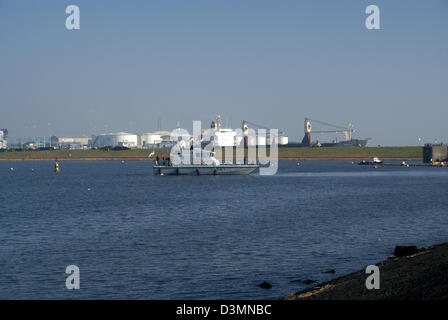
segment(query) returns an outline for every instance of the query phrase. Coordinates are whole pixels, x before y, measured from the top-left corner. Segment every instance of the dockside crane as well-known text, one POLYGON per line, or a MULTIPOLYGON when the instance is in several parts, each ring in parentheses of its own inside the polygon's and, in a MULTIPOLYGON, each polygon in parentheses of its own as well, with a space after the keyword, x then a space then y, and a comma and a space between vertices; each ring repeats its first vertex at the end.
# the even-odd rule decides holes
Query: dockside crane
POLYGON ((310 146, 311 144, 311 133, 319 133, 323 134, 328 133, 342 133, 346 141, 352 140, 354 130, 352 124, 349 124, 347 128, 340 126, 328 123, 323 121, 310 119, 305 117, 304 128, 305 135, 302 141, 302 144, 306 146, 310 146), (317 123, 330 127, 335 128, 335 130, 314 130, 313 132, 312 128, 311 121, 317 123))
MULTIPOLYGON (((266 129, 267 130, 267 134, 269 134, 270 131, 268 130, 272 129, 265 126, 261 125, 245 120, 243 121, 250 125, 256 128, 266 129)), ((285 135, 285 132, 281 131, 279 131, 278 134, 281 135, 285 135)))
MULTIPOLYGON (((248 125, 250 125, 255 128, 260 129, 258 128, 265 129, 266 131, 266 137, 258 137, 258 134, 257 137, 258 144, 260 142, 259 138, 263 139, 262 140, 261 144, 264 145, 266 144, 266 141, 270 141, 271 135, 270 137, 270 132, 271 128, 269 128, 263 125, 257 124, 256 123, 245 120, 244 120, 242 124, 243 133, 245 137, 245 146, 249 145, 248 144, 247 136, 249 127, 248 125)), ((284 131, 278 131, 278 141, 275 142, 279 145, 287 145, 288 143, 288 137, 285 133, 284 131)))

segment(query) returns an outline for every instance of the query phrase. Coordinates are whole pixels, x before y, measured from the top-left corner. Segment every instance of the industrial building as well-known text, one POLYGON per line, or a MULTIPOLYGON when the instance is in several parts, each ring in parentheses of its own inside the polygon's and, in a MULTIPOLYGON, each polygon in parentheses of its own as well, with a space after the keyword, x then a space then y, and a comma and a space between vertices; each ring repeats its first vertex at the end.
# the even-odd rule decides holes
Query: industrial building
POLYGON ((8 130, 6 129, 0 129, 0 150, 7 149, 7 142, 8 130))
POLYGON ((57 146, 61 148, 78 149, 83 149, 87 148, 90 144, 91 140, 91 138, 87 137, 52 137, 51 140, 51 146, 57 146))
POLYGON ((94 148, 112 147, 116 147, 137 148, 139 145, 139 136, 136 134, 127 133, 123 132, 117 132, 119 133, 114 133, 102 134, 97 136, 93 138, 91 146, 94 148))
MULTIPOLYGON (((156 131, 140 134, 136 134, 124 132, 110 133, 106 133, 89 137, 62 137, 52 136, 48 138, 35 138, 23 144, 20 142, 17 147, 28 149, 78 149, 114 147, 137 148, 170 148, 178 142, 171 140, 172 131, 156 131)), ((232 147, 241 145, 245 136, 244 146, 265 146, 269 144, 270 138, 268 128, 243 120, 243 134, 236 132, 239 131, 229 128, 223 128, 221 125, 221 118, 218 114, 215 121, 212 122, 210 127, 212 132, 211 137, 204 137, 206 129, 201 131, 204 139, 203 143, 210 142, 216 147, 232 147), (266 129, 266 135, 261 135, 257 134, 257 129, 266 129), (249 129, 248 124, 252 127, 249 129)), ((7 149, 7 144, 6 140, 8 132, 6 129, 0 129, 0 149, 7 149)), ((280 131, 276 142, 279 145, 288 145, 288 137, 280 131)), ((192 141, 192 135, 185 132, 181 138, 185 141, 192 141)))
POLYGON ((423 148, 423 162, 426 163, 430 163, 434 161, 436 162, 443 161, 447 161, 448 159, 448 146, 446 145, 441 144, 437 145, 430 144, 426 144, 423 148))

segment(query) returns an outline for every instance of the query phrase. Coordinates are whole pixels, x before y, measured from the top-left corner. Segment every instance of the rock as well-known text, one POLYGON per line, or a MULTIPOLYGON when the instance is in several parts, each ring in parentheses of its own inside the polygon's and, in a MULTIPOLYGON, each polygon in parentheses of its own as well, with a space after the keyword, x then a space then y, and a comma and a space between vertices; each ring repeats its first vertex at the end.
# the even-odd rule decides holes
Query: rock
POLYGON ((296 280, 292 280, 289 282, 295 283, 299 283, 303 284, 308 285, 315 283, 319 283, 318 282, 317 280, 305 279, 307 280, 297 279, 296 280))
POLYGON ((307 285, 315 283, 317 283, 317 281, 316 280, 306 279, 308 280, 304 280, 303 283, 307 285))
POLYGON ((262 288, 269 289, 273 286, 271 284, 265 281, 260 284, 258 285, 262 288))
POLYGON ((406 246, 398 245, 395 247, 394 254, 397 257, 402 257, 412 255, 417 253, 418 251, 417 247, 415 246, 406 246))

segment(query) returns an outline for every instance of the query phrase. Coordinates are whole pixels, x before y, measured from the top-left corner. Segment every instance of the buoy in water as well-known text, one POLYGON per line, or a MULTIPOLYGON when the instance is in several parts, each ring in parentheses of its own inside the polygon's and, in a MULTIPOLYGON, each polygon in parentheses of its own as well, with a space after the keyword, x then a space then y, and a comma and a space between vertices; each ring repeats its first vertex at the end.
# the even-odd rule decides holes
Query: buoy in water
POLYGON ((299 166, 300 166, 300 162, 297 162, 296 165, 299 166))
POLYGON ((54 171, 57 172, 61 171, 60 170, 59 164, 56 162, 54 167, 54 171))
POLYGON ((10 171, 14 171, 14 167, 13 169, 11 166, 10 171))

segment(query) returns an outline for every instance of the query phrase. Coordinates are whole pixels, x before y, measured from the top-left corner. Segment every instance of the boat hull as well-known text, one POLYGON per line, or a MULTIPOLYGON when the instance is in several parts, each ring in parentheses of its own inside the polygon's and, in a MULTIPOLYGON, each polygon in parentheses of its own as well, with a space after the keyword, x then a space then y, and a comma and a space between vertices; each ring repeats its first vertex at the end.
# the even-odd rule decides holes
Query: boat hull
POLYGON ((322 147, 366 147, 370 141, 372 139, 352 139, 352 140, 336 142, 334 143, 322 143, 322 147))
POLYGON ((260 167, 257 165, 231 165, 209 166, 203 165, 199 166, 195 165, 173 166, 158 166, 154 165, 153 168, 153 174, 156 175, 221 175, 249 175, 260 167))
MULTIPOLYGON (((370 143, 371 139, 354 139, 350 140, 337 142, 325 142, 321 143, 321 147, 365 147, 370 143)), ((316 142, 314 142, 310 145, 305 145, 301 143, 290 143, 286 145, 279 145, 279 148, 284 147, 318 147, 316 142)))

